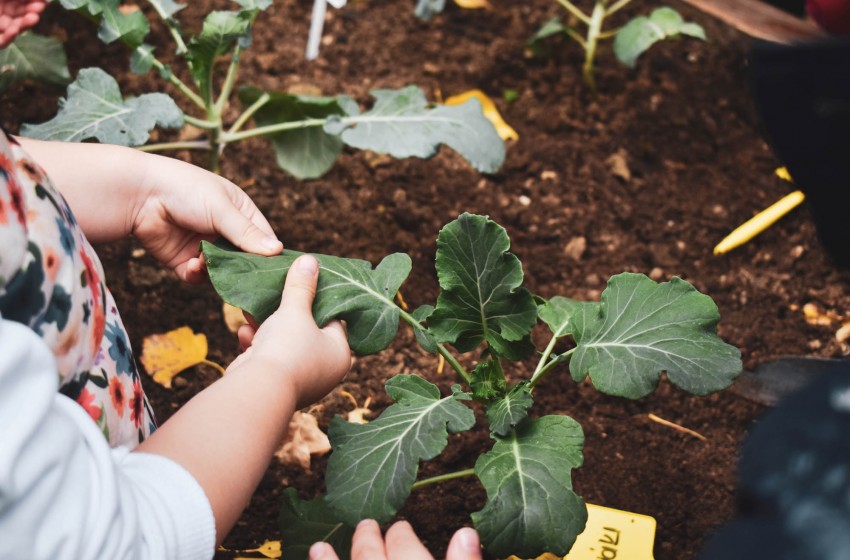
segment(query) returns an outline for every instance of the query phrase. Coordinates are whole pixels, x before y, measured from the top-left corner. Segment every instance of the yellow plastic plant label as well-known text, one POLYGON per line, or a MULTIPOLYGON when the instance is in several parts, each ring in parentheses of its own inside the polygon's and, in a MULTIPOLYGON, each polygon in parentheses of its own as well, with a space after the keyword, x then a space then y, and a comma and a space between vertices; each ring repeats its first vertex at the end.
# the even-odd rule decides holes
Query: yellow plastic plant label
POLYGON ((445 105, 460 105, 472 98, 476 99, 481 103, 484 116, 493 123, 500 137, 504 140, 518 140, 519 136, 513 128, 505 122, 491 98, 482 91, 475 89, 448 98, 444 102, 445 105))
POLYGON ((464 9, 491 9, 492 7, 488 0, 454 0, 455 4, 464 9))
MULTIPOLYGON (((588 518, 585 530, 577 538, 571 550, 563 560, 652 560, 656 527, 656 521, 652 517, 595 505, 587 504, 588 518)), ((562 560, 556 555, 547 553, 534 560, 562 560)), ((514 555, 506 560, 519 560, 514 555)))

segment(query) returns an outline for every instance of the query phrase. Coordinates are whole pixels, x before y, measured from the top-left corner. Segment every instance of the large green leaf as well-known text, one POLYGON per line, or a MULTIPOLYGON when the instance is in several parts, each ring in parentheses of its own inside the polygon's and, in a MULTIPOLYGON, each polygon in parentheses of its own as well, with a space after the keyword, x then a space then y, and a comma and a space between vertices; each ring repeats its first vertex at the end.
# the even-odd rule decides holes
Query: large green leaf
MULTIPOLYGON (((313 307, 313 314, 320 327, 335 318, 346 320, 349 343, 352 350, 360 354, 371 354, 386 348, 397 334, 400 312, 393 300, 400 286, 410 272, 412 262, 406 254, 397 253, 388 256, 373 270, 371 264, 365 261, 324 255, 313 255, 318 259, 320 268, 317 292, 313 307)), ((217 292, 227 302, 250 313, 257 321, 263 322, 279 305, 286 274, 294 260, 303 253, 286 250, 279 256, 267 257, 233 250, 202 241, 201 249, 205 256, 210 279, 217 292)))
POLYGON ((523 273, 519 259, 508 251, 510 244, 507 234, 502 227, 485 217, 465 213, 442 229, 437 240, 436 266, 441 292, 435 310, 429 318, 429 330, 438 341, 451 343, 461 352, 471 351, 486 340, 494 351, 511 359, 531 348, 526 341, 537 319, 537 308, 530 293, 522 287, 523 273))
POLYGON ((70 75, 67 65, 66 55, 61 42, 57 38, 43 36, 30 32, 24 32, 16 38, 12 44, 0 51, 0 92, 5 91, 11 84, 26 80, 35 80, 49 84, 63 86, 70 82, 70 75))
POLYGON ((332 545, 341 560, 347 560, 350 556, 351 542, 354 530, 339 521, 328 507, 323 496, 319 496, 309 501, 299 499, 295 488, 285 488, 284 499, 279 518, 280 533, 283 557, 287 560, 307 560, 309 556, 309 548, 316 542, 326 542, 332 545))
POLYGON ((149 139, 149 131, 158 125, 165 127, 181 127, 183 123, 183 113, 168 95, 161 93, 151 93, 123 100, 116 80, 99 68, 88 68, 80 71, 75 82, 68 87, 66 98, 60 102, 60 109, 57 115, 49 121, 38 125, 24 125, 21 130, 23 135, 40 139, 79 142, 93 137, 101 142, 129 146, 143 145, 149 139))
POLYGON ((77 10, 89 18, 99 23, 98 36, 103 42, 108 43, 120 40, 133 49, 141 45, 150 30, 149 22, 141 10, 125 11, 121 10, 120 0, 59 0, 66 9, 77 10))
POLYGON ((530 388, 528 382, 521 382, 511 388, 500 398, 488 404, 486 413, 490 426, 490 430, 500 436, 505 436, 517 425, 528 416, 528 411, 533 404, 530 388))
POLYGON ((454 395, 441 399, 438 387, 421 378, 411 375, 398 375, 387 381, 386 390, 396 403, 386 409, 379 418, 366 424, 352 424, 336 416, 330 424, 329 437, 334 449, 329 459, 326 476, 327 502, 338 518, 352 526, 364 518, 372 518, 382 523, 391 520, 408 496, 415 481, 420 460, 428 460, 438 455, 446 446, 449 433, 457 433, 471 428, 475 422, 473 411, 458 401, 468 399, 469 395, 454 389, 454 395))
POLYGON ((589 374, 596 388, 608 394, 633 398, 645 396, 654 390, 664 370, 672 383, 694 394, 704 395, 728 387, 742 370, 740 351, 722 340, 715 334, 720 313, 711 298, 697 291, 693 286, 678 278, 659 284, 640 274, 624 273, 610 279, 599 303, 582 305, 580 312, 573 315, 574 335, 577 346, 570 363, 570 372, 577 382, 589 374))
MULTIPOLYGON (((342 151, 343 143, 339 136, 325 132, 322 126, 306 126, 301 128, 279 132, 269 135, 275 149, 277 162, 280 167, 299 179, 313 179, 324 175, 332 166, 342 151)), ((335 97, 323 97, 296 95, 276 92, 270 92, 268 101, 253 115, 257 126, 264 126, 311 119, 324 119, 331 115, 347 115, 346 104, 335 97)), ((248 106, 254 103, 264 93, 256 88, 244 87, 239 89, 239 97, 242 103, 248 106)))
POLYGON ((192 74, 199 89, 206 100, 211 100, 212 94, 212 76, 213 68, 217 58, 231 51, 239 41, 247 41, 250 37, 253 15, 251 11, 215 11, 208 14, 204 21, 200 34, 189 41, 187 59, 192 74))
POLYGON ((655 10, 648 16, 641 16, 631 20, 616 33, 613 47, 615 54, 620 61, 630 67, 634 67, 639 56, 657 42, 666 39, 686 35, 703 40, 707 38, 702 27, 694 23, 685 22, 678 12, 668 7, 662 7, 655 10))
POLYGON ((487 551, 498 557, 514 555, 524 558, 533 558, 548 551, 560 557, 567 553, 578 535, 584 530, 587 518, 585 501, 573 492, 570 471, 583 463, 582 449, 584 438, 580 425, 574 419, 564 416, 546 416, 537 420, 527 419, 506 437, 493 436, 496 442, 491 451, 479 457, 475 465, 475 471, 487 491, 488 500, 484 508, 472 514, 473 521, 487 551))
POLYGON ((326 128, 327 132, 335 133, 342 129, 341 136, 344 143, 353 147, 388 154, 396 158, 418 157, 427 159, 435 155, 442 143, 459 152, 474 168, 486 173, 496 172, 502 165, 505 155, 505 146, 492 123, 484 117, 479 100, 472 99, 459 106, 438 106, 430 108, 422 90, 414 85, 398 90, 375 90, 371 92, 376 100, 372 109, 358 116, 335 120, 331 119, 326 128))

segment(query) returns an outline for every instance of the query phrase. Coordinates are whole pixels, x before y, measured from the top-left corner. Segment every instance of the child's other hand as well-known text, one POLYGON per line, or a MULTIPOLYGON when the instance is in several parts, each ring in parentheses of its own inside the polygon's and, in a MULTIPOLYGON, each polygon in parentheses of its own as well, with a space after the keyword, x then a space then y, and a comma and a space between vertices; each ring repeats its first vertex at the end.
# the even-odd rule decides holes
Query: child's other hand
POLYGON ((0 48, 4 48, 13 42, 17 35, 26 30, 34 26, 39 20, 40 14, 44 9, 48 0, 0 0, 0 48))
POLYGON ((316 324, 312 314, 312 304, 315 296, 319 270, 316 258, 304 254, 294 262, 287 275, 280 307, 257 329, 249 325, 243 325, 238 332, 239 341, 245 352, 234 361, 231 367, 240 367, 249 362, 262 364, 282 373, 297 395, 297 408, 302 408, 319 400, 331 391, 344 377, 350 366, 351 358, 345 330, 340 322, 334 321, 320 329, 316 324))
POLYGON ((278 254, 283 248, 266 219, 247 195, 233 183, 213 173, 179 160, 146 153, 137 212, 133 214, 132 232, 155 258, 175 271, 182 280, 196 284, 204 279, 204 267, 198 252, 199 242, 223 236, 242 250, 268 256, 278 254))

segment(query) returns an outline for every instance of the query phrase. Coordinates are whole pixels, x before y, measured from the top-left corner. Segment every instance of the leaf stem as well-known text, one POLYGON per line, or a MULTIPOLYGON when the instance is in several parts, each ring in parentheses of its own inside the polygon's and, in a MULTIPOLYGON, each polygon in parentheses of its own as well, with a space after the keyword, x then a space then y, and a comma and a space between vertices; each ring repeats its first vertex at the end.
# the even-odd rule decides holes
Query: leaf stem
POLYGON ((207 359, 203 359, 201 363, 212 367, 215 369, 223 376, 226 374, 226 370, 220 365, 215 362, 212 361, 207 359))
POLYGON ((171 150, 192 149, 202 149, 206 150, 210 148, 209 142, 205 140, 198 140, 196 141, 184 141, 164 143, 150 144, 136 147, 139 151, 148 152, 155 152, 171 150))
POLYGON ((618 0, 606 10, 605 15, 606 17, 611 15, 627 5, 633 1, 631 0, 618 0))
POLYGON ((576 348, 574 348, 551 360, 543 367, 533 375, 529 383, 529 387, 533 389, 537 383, 552 371, 556 366, 564 361, 575 352, 576 348))
MULTIPOLYGON (((467 385, 471 385, 471 377, 460 362, 453 356, 443 344, 438 343, 436 344, 438 352, 463 380, 467 385)), ((403 320, 415 329, 417 328, 423 330, 426 328, 410 314, 399 307, 400 315, 403 320)))
POLYGON ((414 483, 411 490, 415 490, 421 488, 434 484, 451 480, 475 475, 475 469, 473 468, 463 470, 436 476, 421 480, 414 483))
POLYGON ((270 95, 264 92, 258 99, 241 114, 227 132, 231 135, 237 133, 252 116, 270 100, 270 95))
POLYGON ((174 24, 174 20, 161 10, 161 4, 157 2, 153 2, 149 1, 149 3, 161 18, 171 34, 177 46, 176 54, 180 55, 188 51, 187 47, 178 29, 174 24))
POLYGON ((241 48, 237 45, 232 54, 226 77, 219 96, 215 104, 215 111, 219 116, 223 113, 233 89, 238 72, 238 68, 241 56, 241 48))
MULTIPOLYGON (((180 90, 185 95, 197 106, 202 109, 206 110, 206 105, 201 97, 187 86, 187 85, 169 70, 167 72, 168 77, 167 80, 180 90)), ((160 73, 161 76, 166 69, 164 64, 151 55, 152 59, 152 64, 160 73)))
POLYGON ((260 127, 256 127, 246 131, 232 133, 226 132, 222 134, 222 141, 229 143, 253 137, 268 135, 285 131, 324 125, 327 120, 322 118, 318 119, 314 118, 312 119, 306 119, 298 121, 293 121, 260 127))
POLYGON ((583 69, 583 77, 585 82, 595 94, 597 90, 594 75, 594 63, 599 37, 606 14, 604 0, 597 0, 589 23, 585 49, 586 54, 583 69))
POLYGON ((568 0, 557 0, 562 6, 574 16, 583 22, 589 26, 592 20, 577 7, 568 0))
POLYGON ((203 119, 199 119, 188 115, 184 115, 184 119, 186 123, 198 128, 207 129, 214 129, 218 127, 217 123, 203 119))

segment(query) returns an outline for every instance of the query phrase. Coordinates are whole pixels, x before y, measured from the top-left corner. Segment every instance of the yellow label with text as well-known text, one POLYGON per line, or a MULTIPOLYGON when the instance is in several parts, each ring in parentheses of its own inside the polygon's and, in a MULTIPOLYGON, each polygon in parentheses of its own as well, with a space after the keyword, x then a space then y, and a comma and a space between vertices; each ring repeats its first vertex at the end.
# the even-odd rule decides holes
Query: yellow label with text
MULTIPOLYGON (((588 518, 585 529, 577 538, 571 550, 563 560, 653 560, 653 554, 656 525, 655 519, 649 516, 632 513, 595 505, 587 504, 588 518)), ((535 560, 561 560, 553 554, 544 554, 535 560)), ((511 556, 508 560, 517 559, 511 556)))

